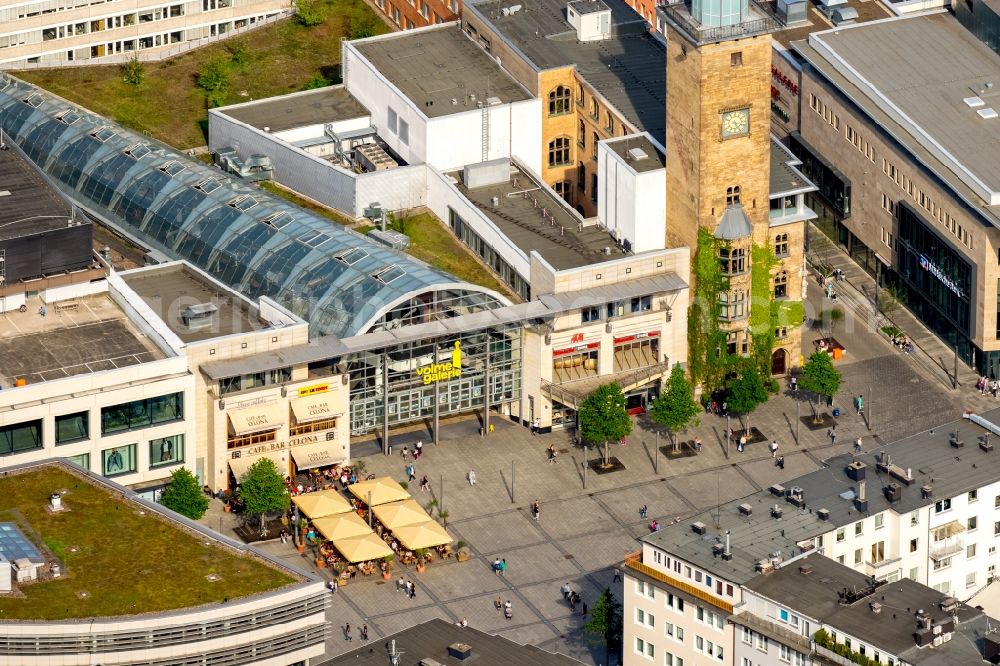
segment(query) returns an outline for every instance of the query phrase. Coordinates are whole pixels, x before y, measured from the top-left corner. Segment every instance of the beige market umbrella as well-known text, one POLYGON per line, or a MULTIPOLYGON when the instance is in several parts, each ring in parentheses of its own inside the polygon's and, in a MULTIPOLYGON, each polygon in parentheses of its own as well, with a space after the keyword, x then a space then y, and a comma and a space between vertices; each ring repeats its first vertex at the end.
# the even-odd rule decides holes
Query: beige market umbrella
POLYGON ((376 559, 380 559, 392 554, 392 549, 373 533, 364 535, 340 539, 333 541, 333 545, 348 561, 353 563, 376 559))
POLYGON ((354 511, 352 505, 336 490, 324 490, 322 491, 293 496, 292 500, 306 516, 314 519, 326 516, 354 511))
POLYGON ((423 548, 429 548, 444 544, 451 543, 452 539, 448 533, 437 523, 433 521, 407 526, 392 530, 393 535, 406 547, 411 550, 423 548))
POLYGON ((384 526, 392 530, 429 521, 430 517, 422 507, 414 499, 400 501, 383 504, 373 507, 374 514, 384 526))
POLYGON ((313 524, 320 533, 327 539, 332 541, 371 534, 372 531, 364 520, 357 513, 351 512, 314 519, 313 524))
POLYGON ((371 494, 371 506, 408 499, 412 496, 398 483, 389 477, 381 477, 376 479, 353 484, 348 487, 351 493, 356 497, 367 504, 369 500, 369 491, 371 494))

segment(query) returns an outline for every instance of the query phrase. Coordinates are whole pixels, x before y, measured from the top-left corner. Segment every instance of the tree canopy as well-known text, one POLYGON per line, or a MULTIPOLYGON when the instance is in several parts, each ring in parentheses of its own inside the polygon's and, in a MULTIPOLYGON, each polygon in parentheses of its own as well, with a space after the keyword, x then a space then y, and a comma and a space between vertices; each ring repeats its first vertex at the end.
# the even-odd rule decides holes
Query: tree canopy
POLYGON ((240 500, 248 513, 261 515, 261 526, 263 531, 265 513, 287 509, 290 504, 290 497, 285 487, 283 478, 274 462, 270 458, 262 457, 254 463, 240 481, 238 493, 240 500))
POLYGON ((740 364, 739 371, 727 382, 727 406, 730 411, 748 416, 746 430, 750 430, 749 421, 749 416, 759 405, 767 401, 768 395, 765 381, 755 363, 748 359, 740 364))
POLYGON ((625 408, 626 402, 623 391, 617 383, 612 382, 600 386, 582 402, 578 411, 578 419, 580 432, 583 439, 590 442, 603 442, 605 464, 608 460, 607 442, 620 440, 632 432, 633 423, 625 408))
POLYGON ((692 425, 696 425, 701 409, 693 396, 693 389, 679 363, 675 364, 671 371, 665 390, 661 392, 649 407, 648 414, 655 423, 665 426, 672 435, 692 425))
POLYGON ((623 637, 623 609, 610 589, 606 588, 601 594, 590 610, 589 618, 584 627, 585 631, 591 636, 591 642, 605 645, 605 663, 610 663, 610 656, 612 652, 619 654, 622 647, 623 637))
POLYGON ((182 467, 172 472, 171 479, 160 500, 162 505, 193 520, 200 519, 207 510, 209 501, 207 496, 203 493, 196 477, 187 469, 182 467))
POLYGON ((802 388, 820 395, 831 397, 839 390, 842 379, 841 373, 834 367, 830 355, 824 351, 816 351, 810 355, 807 361, 803 366, 799 378, 798 385, 802 388))

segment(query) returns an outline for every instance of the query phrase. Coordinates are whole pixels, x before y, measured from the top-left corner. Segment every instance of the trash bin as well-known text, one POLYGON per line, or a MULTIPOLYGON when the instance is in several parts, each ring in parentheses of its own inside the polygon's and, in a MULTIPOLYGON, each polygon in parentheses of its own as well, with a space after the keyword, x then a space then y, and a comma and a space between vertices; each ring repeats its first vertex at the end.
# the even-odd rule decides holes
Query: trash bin
POLYGON ((834 408, 832 412, 833 417, 839 417, 841 412, 840 413, 840 408, 834 408))
POLYGON ((833 359, 838 360, 842 359, 844 351, 841 347, 834 347, 832 353, 833 359))

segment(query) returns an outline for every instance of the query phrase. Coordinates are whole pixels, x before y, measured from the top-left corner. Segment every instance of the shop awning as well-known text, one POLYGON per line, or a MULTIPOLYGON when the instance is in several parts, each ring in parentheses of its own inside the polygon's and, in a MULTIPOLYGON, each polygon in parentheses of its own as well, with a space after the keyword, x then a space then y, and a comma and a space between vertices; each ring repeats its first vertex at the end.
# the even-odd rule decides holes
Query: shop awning
POLYGON ((406 526, 427 522, 431 519, 424 509, 413 499, 383 504, 373 507, 374 515, 383 525, 391 530, 406 526))
POLYGON ((298 469, 302 470, 338 464, 345 461, 345 455, 337 441, 325 441, 307 445, 294 447, 290 452, 298 469))
POLYGON ((287 477, 289 474, 287 452, 270 452, 252 456, 243 456, 236 458, 231 458, 227 461, 238 483, 253 464, 262 458, 270 458, 275 464, 281 477, 287 477))
POLYGON ((292 497, 292 500, 307 517, 317 518, 349 512, 353 512, 353 507, 337 490, 325 490, 317 492, 308 493, 292 497))
POLYGON ((373 533, 355 537, 340 539, 333 541, 333 545, 348 561, 353 563, 376 559, 380 559, 392 554, 392 549, 373 533))
POLYGON ((365 521, 356 512, 351 512, 332 516, 323 517, 313 520, 313 525, 326 539, 334 541, 347 538, 358 537, 373 533, 365 521))
POLYGON ((370 498, 370 505, 373 506, 411 498, 409 493, 390 477, 381 477, 371 480, 352 484, 347 488, 353 495, 367 504, 370 498))
POLYGON ((399 528, 392 530, 392 534, 407 548, 413 550, 423 548, 429 548, 440 545, 451 543, 452 539, 448 533, 437 522, 429 521, 424 523, 399 528))
POLYGON ((283 402, 275 402, 241 409, 237 409, 227 412, 234 435, 238 436, 276 429, 284 425, 287 419, 287 411, 283 402))
POLYGON ((291 401, 291 407, 297 423, 303 423, 334 418, 341 415, 333 411, 333 402, 334 394, 328 392, 308 396, 291 401))

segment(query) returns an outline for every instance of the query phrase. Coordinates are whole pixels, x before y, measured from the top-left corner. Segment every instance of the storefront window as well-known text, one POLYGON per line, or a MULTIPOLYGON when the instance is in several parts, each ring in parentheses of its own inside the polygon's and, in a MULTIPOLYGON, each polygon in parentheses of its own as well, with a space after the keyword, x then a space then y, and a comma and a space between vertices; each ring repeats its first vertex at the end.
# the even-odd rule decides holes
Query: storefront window
POLYGON ((173 394, 140 400, 102 408, 101 416, 102 424, 102 434, 125 431, 183 419, 183 394, 178 392, 173 394))
POLYGON ((79 455, 71 456, 67 456, 65 459, 70 462, 78 465, 84 469, 90 471, 90 453, 84 453, 79 455))
POLYGON ((102 452, 102 472, 104 476, 111 477, 134 472, 136 469, 136 456, 137 444, 130 444, 107 449, 102 452))
POLYGON ((61 444, 65 444, 88 438, 89 431, 88 427, 89 415, 87 411, 64 415, 55 417, 55 440, 57 445, 61 444))
POLYGON ((181 433, 177 435, 150 440, 149 444, 150 450, 150 469, 165 465, 182 463, 184 459, 184 437, 181 433))
POLYGON ((0 427, 0 455, 14 454, 34 449, 42 448, 42 424, 41 419, 27 422, 0 427))

